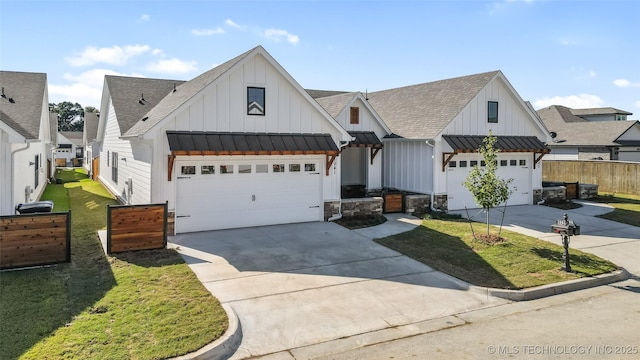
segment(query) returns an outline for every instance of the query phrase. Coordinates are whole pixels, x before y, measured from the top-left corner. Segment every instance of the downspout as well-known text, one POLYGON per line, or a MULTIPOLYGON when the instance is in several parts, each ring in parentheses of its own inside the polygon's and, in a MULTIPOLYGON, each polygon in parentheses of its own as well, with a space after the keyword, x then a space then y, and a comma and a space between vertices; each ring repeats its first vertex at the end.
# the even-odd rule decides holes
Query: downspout
POLYGON ((31 140, 27 139, 26 142, 26 146, 23 148, 16 149, 11 151, 11 165, 10 172, 12 175, 10 176, 11 180, 11 191, 10 189, 11 196, 11 200, 12 206, 15 206, 14 195, 15 195, 14 191, 16 190, 14 189, 15 183, 15 177, 13 176, 14 170, 14 162, 15 164, 14 158, 15 154, 29 149, 31 144, 34 140, 31 140))
POLYGON ((426 140, 425 143, 432 148, 433 169, 434 173, 433 178, 434 184, 433 182, 432 190, 430 196, 430 210, 433 211, 439 211, 438 209, 434 208, 435 192, 436 185, 435 182, 437 178, 435 175, 435 143, 433 144, 430 143, 429 140, 426 140))
MULTIPOLYGON (((327 221, 333 221, 342 219, 343 216, 341 211, 342 201, 342 197, 340 194, 339 199, 339 201, 338 214, 335 215, 327 219, 327 221)), ((347 143, 343 144, 341 144, 339 148, 340 148, 340 152, 349 144, 347 143)), ((352 138, 352 140, 350 141, 352 141, 356 138, 352 138)))

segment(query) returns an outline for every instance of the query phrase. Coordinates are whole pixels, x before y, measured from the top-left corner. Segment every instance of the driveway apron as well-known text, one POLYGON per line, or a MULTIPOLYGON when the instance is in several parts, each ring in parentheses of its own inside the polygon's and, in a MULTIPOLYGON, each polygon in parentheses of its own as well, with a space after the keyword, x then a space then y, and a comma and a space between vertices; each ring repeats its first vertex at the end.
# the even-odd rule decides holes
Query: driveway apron
POLYGON ((171 243, 182 255, 206 288, 222 302, 230 305, 237 314, 242 328, 243 340, 233 358, 238 359, 286 350, 393 327, 415 323, 506 302, 467 290, 466 284, 376 243, 366 236, 329 222, 312 222, 185 234, 172 237, 171 243))

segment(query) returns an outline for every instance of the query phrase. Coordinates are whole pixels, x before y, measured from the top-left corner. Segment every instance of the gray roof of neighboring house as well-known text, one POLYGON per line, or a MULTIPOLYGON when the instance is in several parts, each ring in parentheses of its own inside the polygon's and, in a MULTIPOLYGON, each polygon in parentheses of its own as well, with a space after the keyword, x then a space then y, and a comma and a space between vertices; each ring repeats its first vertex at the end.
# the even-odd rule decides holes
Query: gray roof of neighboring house
POLYGON ((577 116, 600 115, 632 115, 633 113, 618 109, 610 107, 603 107, 601 108, 592 108, 574 109, 570 109, 571 113, 577 116))
POLYGON ((353 92, 349 93, 340 92, 339 94, 335 94, 324 97, 319 98, 315 98, 318 103, 335 119, 346 106, 354 97, 357 93, 353 92))
POLYGON ((431 139, 438 135, 464 108, 500 71, 489 72, 443 80, 386 90, 368 93, 369 102, 382 119, 388 126, 396 137, 419 139, 431 139))
POLYGON ((87 134, 85 134, 86 141, 90 143, 95 140, 96 140, 99 120, 99 116, 97 113, 89 112, 85 112, 84 121, 84 127, 83 132, 87 134))
POLYGON ((614 141, 638 122, 634 121, 588 121, 573 114, 572 109, 558 105, 553 105, 536 111, 550 132, 555 132, 557 135, 553 142, 548 144, 550 146, 620 146, 614 141))
POLYGON ((146 119, 142 121, 142 115, 138 117, 132 126, 122 130, 123 136, 134 136, 142 134, 147 131, 210 84, 250 53, 257 48, 254 48, 206 72, 187 82, 184 82, 176 88, 175 92, 171 91, 163 95, 165 95, 157 104, 153 102, 154 107, 150 108, 148 113, 143 114, 146 119))
POLYGON ((105 79, 117 118, 121 133, 124 134, 143 118, 143 116, 156 106, 173 90, 174 87, 185 82, 178 80, 156 79, 106 75, 105 79))
POLYGON ((21 135, 28 139, 38 139, 43 106, 47 83, 47 75, 43 73, 13 72, 11 71, 0 71, 0 85, 4 90, 4 95, 0 100, 0 120, 5 123, 21 135))
POLYGON ((70 141, 73 144, 77 146, 82 146, 83 144, 83 132, 81 131, 61 131, 60 134, 70 141))

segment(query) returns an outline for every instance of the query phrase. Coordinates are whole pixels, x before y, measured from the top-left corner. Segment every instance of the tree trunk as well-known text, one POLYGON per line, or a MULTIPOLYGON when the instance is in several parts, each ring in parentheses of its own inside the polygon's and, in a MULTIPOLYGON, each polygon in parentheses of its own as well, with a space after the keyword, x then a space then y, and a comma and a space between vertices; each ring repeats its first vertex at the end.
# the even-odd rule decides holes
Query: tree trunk
POLYGON ((486 219, 487 231, 487 235, 489 235, 489 231, 490 227, 489 228, 490 214, 490 208, 485 208, 486 212, 486 219))

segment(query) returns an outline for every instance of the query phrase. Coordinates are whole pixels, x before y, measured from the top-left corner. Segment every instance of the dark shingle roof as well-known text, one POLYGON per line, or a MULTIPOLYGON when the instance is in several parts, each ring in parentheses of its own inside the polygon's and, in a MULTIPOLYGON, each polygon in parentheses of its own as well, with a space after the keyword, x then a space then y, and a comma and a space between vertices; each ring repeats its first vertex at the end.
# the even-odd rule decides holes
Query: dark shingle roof
MULTIPOLYGON (((139 121, 133 126, 122 132, 126 136, 136 136, 144 133, 198 93, 218 78, 237 63, 243 59, 249 54, 258 48, 258 46, 216 67, 177 87, 177 91, 165 93, 165 97, 151 109, 150 105, 149 112, 145 114, 146 121, 139 121)), ((141 120, 141 116, 136 120, 141 120)))
POLYGON ((477 74, 420 84, 375 92, 368 94, 369 102, 382 119, 386 123, 393 133, 400 137, 419 139, 431 139, 441 132, 462 110, 500 71, 493 71, 477 74))
POLYGON ((173 90, 175 84, 177 86, 185 82, 178 80, 156 79, 106 75, 105 81, 109 91, 120 128, 121 134, 125 133, 144 117, 143 116, 153 108, 173 90), (143 97, 145 101, 139 101, 143 97))
POLYGON ((573 114, 572 109, 558 105, 553 105, 536 111, 550 132, 555 132, 557 135, 553 143, 549 143, 550 146, 618 146, 615 140, 637 122, 631 121, 587 121, 573 114))
POLYGON ((4 90, 4 97, 0 98, 0 120, 16 131, 27 139, 38 139, 43 106, 49 105, 44 103, 44 96, 46 92, 47 78, 46 74, 42 73, 12 72, 10 71, 0 71, 0 85, 4 90), (10 98, 14 102, 9 102, 10 98))

